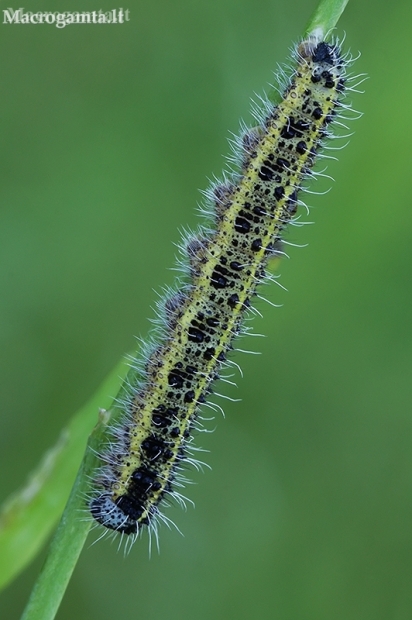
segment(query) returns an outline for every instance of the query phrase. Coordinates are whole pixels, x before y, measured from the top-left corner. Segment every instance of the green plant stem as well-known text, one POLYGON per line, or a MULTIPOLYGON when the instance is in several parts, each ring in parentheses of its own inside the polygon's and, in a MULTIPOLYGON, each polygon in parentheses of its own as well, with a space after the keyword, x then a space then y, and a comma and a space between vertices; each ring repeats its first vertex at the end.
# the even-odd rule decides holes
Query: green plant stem
POLYGON ((304 36, 309 36, 315 34, 322 40, 328 36, 330 32, 334 29, 349 0, 321 0, 318 5, 305 30, 304 36))
MULTIPOLYGON (((320 0, 316 9, 308 23, 303 35, 303 40, 313 36, 320 41, 328 38, 335 27, 349 0, 320 0)), ((267 94, 269 100, 276 105, 281 101, 281 96, 277 89, 272 88, 267 94)))
MULTIPOLYGON (((51 544, 46 562, 36 583, 21 620, 53 620, 65 591, 90 528, 90 521, 81 519, 81 515, 85 508, 84 497, 88 494, 90 481, 99 464, 98 460, 93 450, 87 449, 85 455, 61 521, 51 544)), ((349 0, 321 0, 305 31, 305 36, 315 35, 320 39, 324 38, 335 26, 349 0)), ((98 451, 105 434, 107 422, 105 415, 92 434, 88 446, 98 451)), ((121 392, 126 388, 122 387, 121 392)))
POLYGON ((21 620, 52 620, 56 614, 86 539, 91 526, 91 519, 85 515, 85 498, 89 490, 90 477, 100 463, 95 451, 101 446, 102 435, 105 433, 109 416, 108 412, 102 410, 99 421, 90 437, 84 458, 81 465, 61 520, 50 545, 48 556, 32 592, 21 620))
POLYGON ((112 398, 119 390, 128 369, 126 364, 123 360, 113 370, 94 395, 73 417, 61 432, 56 444, 45 453, 40 463, 29 476, 25 485, 9 497, 1 507, 0 516, 0 588, 4 588, 9 583, 21 572, 39 551, 62 515, 70 490, 74 483, 78 469, 83 457, 87 438, 96 424, 97 414, 101 406, 108 408, 112 405, 112 398))

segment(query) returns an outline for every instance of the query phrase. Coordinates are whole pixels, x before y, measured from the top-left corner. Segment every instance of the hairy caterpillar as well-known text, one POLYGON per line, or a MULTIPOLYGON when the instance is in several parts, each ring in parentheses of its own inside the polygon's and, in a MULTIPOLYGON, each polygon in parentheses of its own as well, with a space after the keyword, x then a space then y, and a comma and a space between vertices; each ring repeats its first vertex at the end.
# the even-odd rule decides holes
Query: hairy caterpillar
POLYGON ((158 509, 171 498, 184 505, 185 498, 177 491, 185 482, 181 467, 186 463, 197 466, 198 462, 192 455, 192 431, 200 427, 198 409, 206 400, 221 368, 231 363, 227 358, 245 316, 250 310, 257 286, 266 280, 265 268, 269 259, 281 253, 281 234, 287 223, 293 221, 299 204, 298 192, 315 161, 318 149, 329 134, 327 127, 338 114, 339 108, 349 108, 341 102, 345 95, 346 69, 350 59, 342 55, 338 44, 321 41, 311 37, 297 45, 294 53, 296 68, 283 93, 283 100, 276 106, 267 101, 256 115, 258 127, 244 131, 235 144, 235 153, 240 161, 239 172, 228 175, 223 182, 213 186, 206 193, 213 226, 202 228, 183 243, 189 277, 158 306, 160 328, 157 335, 157 344, 151 346, 141 362, 133 362, 140 373, 139 383, 129 386, 119 406, 124 410, 121 425, 113 430, 113 444, 102 457, 105 464, 96 483, 98 490, 90 502, 91 515, 106 528, 137 537, 144 525, 157 536, 157 523, 170 520, 158 509))

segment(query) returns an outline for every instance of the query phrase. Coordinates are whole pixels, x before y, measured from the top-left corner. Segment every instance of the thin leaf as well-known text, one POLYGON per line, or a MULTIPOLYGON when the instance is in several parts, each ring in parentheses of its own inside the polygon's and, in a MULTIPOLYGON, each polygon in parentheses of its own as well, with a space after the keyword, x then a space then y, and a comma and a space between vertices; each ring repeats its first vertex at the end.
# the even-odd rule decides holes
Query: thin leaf
POLYGON ((0 589, 8 584, 35 556, 41 548, 61 515, 85 450, 86 440, 96 422, 100 406, 111 404, 110 397, 116 394, 127 369, 123 361, 115 369, 102 385, 90 401, 75 414, 69 424, 61 433, 57 442, 44 456, 38 467, 29 477, 27 484, 20 490, 12 495, 4 504, 0 513, 0 589))

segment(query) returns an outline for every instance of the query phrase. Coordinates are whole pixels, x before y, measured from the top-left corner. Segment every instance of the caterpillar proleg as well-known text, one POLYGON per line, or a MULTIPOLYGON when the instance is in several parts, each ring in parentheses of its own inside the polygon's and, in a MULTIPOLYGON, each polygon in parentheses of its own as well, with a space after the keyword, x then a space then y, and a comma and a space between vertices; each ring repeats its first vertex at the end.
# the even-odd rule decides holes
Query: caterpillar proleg
POLYGON ((295 221, 302 182, 309 177, 319 149, 329 135, 328 126, 347 105, 342 102, 346 92, 346 68, 351 59, 343 55, 337 42, 330 43, 310 37, 294 48, 295 70, 284 88, 281 102, 275 106, 267 99, 255 115, 259 126, 252 129, 245 129, 235 142, 234 153, 239 163, 238 171, 226 175, 223 182, 214 184, 206 193, 209 222, 183 242, 187 276, 158 306, 159 326, 155 342, 140 362, 133 362, 140 370, 139 383, 129 386, 119 406, 124 410, 120 425, 114 429, 111 447, 101 456, 104 462, 90 506, 92 517, 108 529, 137 537, 145 525, 156 537, 158 522, 169 521, 160 509, 172 499, 183 505, 186 499, 178 491, 186 482, 181 468, 186 464, 199 465, 193 451, 193 433, 201 424, 198 414, 200 407, 205 404, 222 368, 229 364, 228 358, 235 338, 241 331, 245 315, 252 311, 257 289, 266 279, 265 270, 269 259, 282 253, 282 233, 288 223, 295 221))

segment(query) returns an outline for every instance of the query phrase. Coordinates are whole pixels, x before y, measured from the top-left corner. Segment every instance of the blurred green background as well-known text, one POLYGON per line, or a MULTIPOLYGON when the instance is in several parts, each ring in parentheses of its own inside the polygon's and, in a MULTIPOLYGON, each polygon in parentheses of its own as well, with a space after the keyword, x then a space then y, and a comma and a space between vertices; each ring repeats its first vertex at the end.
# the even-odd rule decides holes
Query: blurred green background
MULTIPOLYGON (((337 180, 328 196, 307 196, 315 226, 289 230, 288 241, 310 244, 306 249, 290 248, 291 260, 281 264, 282 282, 291 292, 268 286, 263 294, 284 307, 276 310, 260 302, 264 318, 253 325, 268 338, 243 341, 241 347, 262 350, 261 357, 236 356, 245 374, 237 389, 224 392, 243 399, 240 404, 225 403, 226 420, 216 419, 217 432, 200 440, 214 471, 191 476, 197 484, 187 491, 197 506, 186 513, 177 508, 168 512, 185 534, 161 530, 161 554, 148 559, 147 540, 139 541, 127 558, 106 540, 85 549, 58 615, 59 620, 142 618, 157 620, 278 618, 284 620, 404 620, 412 618, 412 397, 411 254, 412 227, 409 118, 412 94, 410 41, 412 17, 411 1, 351 0, 336 33, 346 33, 345 49, 363 52, 353 71, 369 73, 365 95, 353 95, 354 106, 366 114, 350 126, 356 135, 327 170, 337 180)), ((249 122, 250 96, 270 83, 277 62, 286 61, 291 43, 298 40, 317 2, 310 0, 150 1, 128 2, 132 20, 123 26, 0 26, 0 139, 0 337, 2 413, 0 417, 1 499, 20 486, 71 415, 92 394, 123 353, 135 347, 134 335, 146 335, 157 290, 173 281, 172 267, 180 228, 197 224, 194 208, 209 177, 221 174, 229 130, 237 131, 240 116, 249 122)), ((44 553, 1 595, 0 618, 18 619, 43 560, 44 553)), ((26 11, 114 9, 110 3, 66 0, 63 6, 31 0, 26 11)))

